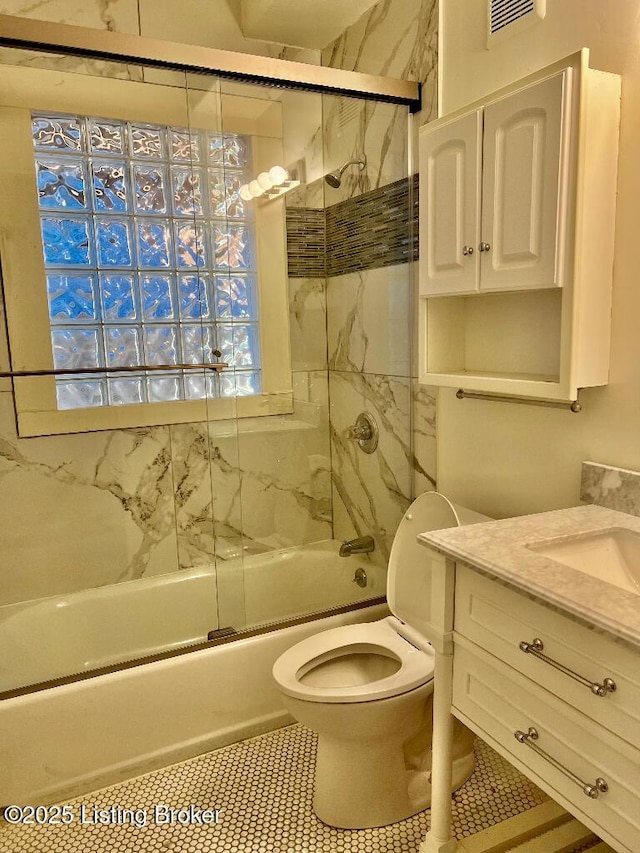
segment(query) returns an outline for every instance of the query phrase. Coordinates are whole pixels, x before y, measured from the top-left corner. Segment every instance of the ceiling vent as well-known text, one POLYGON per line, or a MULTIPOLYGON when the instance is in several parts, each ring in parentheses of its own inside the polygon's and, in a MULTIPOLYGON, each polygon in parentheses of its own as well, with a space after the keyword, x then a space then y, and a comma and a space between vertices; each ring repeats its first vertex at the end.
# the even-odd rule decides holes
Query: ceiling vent
POLYGON ((491 48, 500 41, 540 21, 545 16, 546 8, 546 0, 488 0, 488 15, 487 48, 491 48))

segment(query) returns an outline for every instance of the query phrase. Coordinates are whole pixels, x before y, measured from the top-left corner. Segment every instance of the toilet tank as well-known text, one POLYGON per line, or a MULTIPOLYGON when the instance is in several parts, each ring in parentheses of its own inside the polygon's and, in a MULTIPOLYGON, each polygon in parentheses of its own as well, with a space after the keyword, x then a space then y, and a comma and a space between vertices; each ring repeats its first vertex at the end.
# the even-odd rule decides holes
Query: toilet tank
POLYGON ((488 521, 489 517, 452 503, 443 495, 437 492, 426 492, 415 499, 406 512, 395 535, 389 560, 387 584, 387 599, 390 610, 400 620, 423 635, 424 626, 431 622, 431 560, 429 550, 417 542, 418 534, 428 531, 488 521))

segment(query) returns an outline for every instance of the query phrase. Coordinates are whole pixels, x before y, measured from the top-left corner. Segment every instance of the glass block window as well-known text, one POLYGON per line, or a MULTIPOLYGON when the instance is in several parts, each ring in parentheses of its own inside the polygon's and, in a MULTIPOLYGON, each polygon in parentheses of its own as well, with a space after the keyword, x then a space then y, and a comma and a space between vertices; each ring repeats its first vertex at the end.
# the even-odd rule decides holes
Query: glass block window
POLYGON ((249 179, 250 140, 237 135, 72 115, 32 114, 32 128, 54 366, 61 369, 104 368, 104 374, 57 378, 58 408, 63 409, 257 394, 261 391, 260 336, 258 317, 255 227, 251 207, 238 196, 239 187, 249 179), (183 370, 177 365, 213 362, 216 348, 230 367, 221 374, 183 370), (176 370, 123 374, 108 373, 111 366, 176 365, 176 370))

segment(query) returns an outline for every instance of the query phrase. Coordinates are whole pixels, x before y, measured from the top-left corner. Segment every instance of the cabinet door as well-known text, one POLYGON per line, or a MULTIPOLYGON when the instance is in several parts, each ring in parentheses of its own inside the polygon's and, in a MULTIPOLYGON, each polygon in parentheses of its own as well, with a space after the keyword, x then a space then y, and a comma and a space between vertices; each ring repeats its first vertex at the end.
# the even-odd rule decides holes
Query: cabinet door
POLYGON ((483 190, 480 259, 481 290, 488 291, 562 286, 561 261, 563 223, 560 218, 566 178, 566 163, 563 157, 564 137, 567 132, 569 71, 565 71, 487 106, 484 111, 483 167, 483 190))
POLYGON ((420 289, 422 296, 471 293, 477 291, 479 283, 479 268, 478 251, 481 151, 481 112, 475 112, 432 130, 423 129, 420 139, 420 289))

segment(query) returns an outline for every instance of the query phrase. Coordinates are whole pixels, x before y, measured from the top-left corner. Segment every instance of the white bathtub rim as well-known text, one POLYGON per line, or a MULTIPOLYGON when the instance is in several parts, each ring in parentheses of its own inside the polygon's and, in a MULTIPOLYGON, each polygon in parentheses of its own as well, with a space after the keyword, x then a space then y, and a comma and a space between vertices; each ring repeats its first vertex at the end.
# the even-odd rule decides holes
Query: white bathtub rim
POLYGON ((46 804, 60 801, 147 773, 290 723, 270 672, 276 658, 294 643, 314 633, 342 624, 378 620, 389 613, 385 605, 373 605, 191 652, 3 700, 0 705, 0 804, 46 804), (231 687, 229 694, 219 694, 216 687, 227 679, 231 687))

